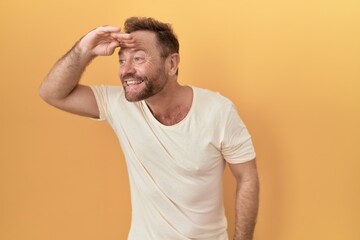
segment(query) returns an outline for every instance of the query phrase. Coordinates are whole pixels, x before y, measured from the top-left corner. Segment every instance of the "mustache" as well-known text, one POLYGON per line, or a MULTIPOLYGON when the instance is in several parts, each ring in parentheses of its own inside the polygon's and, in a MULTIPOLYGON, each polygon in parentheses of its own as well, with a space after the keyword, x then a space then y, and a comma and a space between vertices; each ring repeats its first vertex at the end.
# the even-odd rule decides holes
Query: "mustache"
POLYGON ((124 81, 131 79, 135 79, 141 81, 145 81, 148 79, 145 77, 137 76, 137 75, 133 73, 130 73, 120 76, 121 80, 124 81))

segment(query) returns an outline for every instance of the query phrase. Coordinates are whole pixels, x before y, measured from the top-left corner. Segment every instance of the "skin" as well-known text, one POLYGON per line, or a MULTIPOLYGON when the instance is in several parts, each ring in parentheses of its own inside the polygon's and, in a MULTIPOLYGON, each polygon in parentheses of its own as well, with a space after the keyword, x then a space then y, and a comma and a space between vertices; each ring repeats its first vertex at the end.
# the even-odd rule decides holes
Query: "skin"
POLYGON ((236 180, 237 185, 236 189, 235 222, 235 227, 234 240, 252 240, 255 227, 258 210, 259 200, 258 196, 259 194, 259 184, 256 166, 255 159, 254 160, 239 164, 228 164, 236 180))
POLYGON ((180 86, 177 81, 176 71, 180 60, 178 54, 174 53, 165 58, 161 56, 161 49, 157 42, 155 34, 148 31, 138 31, 131 34, 137 41, 136 48, 121 48, 119 52, 119 64, 120 62, 119 75, 125 91, 125 96, 128 101, 134 101, 145 100, 156 119, 165 125, 172 125, 182 120, 186 115, 191 107, 192 99, 192 89, 186 86, 180 86), (137 83, 129 85, 128 82, 135 82, 137 83))
POLYGON ((138 101, 146 99, 160 92, 166 85, 169 77, 165 73, 165 59, 158 54, 159 51, 156 42, 154 33, 143 31, 133 33, 133 36, 137 39, 143 39, 147 37, 149 41, 138 41, 137 48, 121 48, 119 52, 119 75, 123 85, 125 92, 126 99, 129 101, 138 101))
MULTIPOLYGON (((39 89, 39 95, 49 104, 65 111, 88 117, 99 118, 99 112, 94 94, 89 86, 79 84, 82 74, 94 58, 98 56, 111 56, 119 47, 119 76, 123 85, 127 101, 135 101, 144 100, 156 119, 164 125, 173 125, 181 121, 187 115, 192 103, 193 94, 191 87, 179 85, 176 74, 180 58, 176 52, 166 57, 161 57, 161 49, 158 44, 154 33, 146 31, 137 31, 130 34, 122 33, 120 28, 111 26, 103 26, 93 30, 80 39, 68 53, 58 60, 43 81, 39 89)), ((237 181, 236 198, 236 225, 234 239, 239 240, 251 240, 254 230, 258 206, 258 193, 259 187, 255 160, 240 164, 229 164, 231 170, 237 181)))
POLYGON ((66 111, 76 114, 89 117, 98 118, 99 113, 95 97, 90 87, 79 84, 80 78, 86 67, 96 56, 107 56, 112 55, 116 48, 121 46, 128 47, 134 46, 134 42, 132 38, 129 34, 120 34, 120 27, 105 26, 97 28, 90 32, 75 44, 73 48, 58 61, 50 71, 43 81, 39 89, 39 94, 45 101, 51 105, 66 111))

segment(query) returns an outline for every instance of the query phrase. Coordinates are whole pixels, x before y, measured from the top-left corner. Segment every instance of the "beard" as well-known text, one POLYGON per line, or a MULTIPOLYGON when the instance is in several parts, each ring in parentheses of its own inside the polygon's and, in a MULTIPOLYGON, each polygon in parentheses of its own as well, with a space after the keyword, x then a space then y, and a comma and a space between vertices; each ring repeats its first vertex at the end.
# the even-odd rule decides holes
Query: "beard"
POLYGON ((164 82, 164 78, 159 70, 158 74, 154 77, 141 76, 131 73, 125 75, 120 77, 123 85, 126 100, 130 102, 135 102, 147 99, 148 98, 155 95, 163 89, 167 81, 165 80, 164 82), (129 91, 126 82, 128 80, 142 81, 140 82, 142 88, 137 91, 129 91))

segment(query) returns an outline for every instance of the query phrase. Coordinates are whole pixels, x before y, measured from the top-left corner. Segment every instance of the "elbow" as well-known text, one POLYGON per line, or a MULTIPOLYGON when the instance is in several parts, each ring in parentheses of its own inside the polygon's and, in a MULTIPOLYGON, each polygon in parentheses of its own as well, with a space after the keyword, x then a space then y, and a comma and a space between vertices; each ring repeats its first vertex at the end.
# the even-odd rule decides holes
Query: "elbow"
POLYGON ((54 104, 57 100, 55 92, 51 91, 51 88, 47 87, 46 84, 42 83, 39 88, 38 91, 38 93, 41 99, 47 103, 51 105, 55 105, 54 104))
POLYGON ((43 84, 41 84, 38 90, 38 93, 41 99, 42 99, 46 102, 49 102, 49 95, 46 89, 43 84))

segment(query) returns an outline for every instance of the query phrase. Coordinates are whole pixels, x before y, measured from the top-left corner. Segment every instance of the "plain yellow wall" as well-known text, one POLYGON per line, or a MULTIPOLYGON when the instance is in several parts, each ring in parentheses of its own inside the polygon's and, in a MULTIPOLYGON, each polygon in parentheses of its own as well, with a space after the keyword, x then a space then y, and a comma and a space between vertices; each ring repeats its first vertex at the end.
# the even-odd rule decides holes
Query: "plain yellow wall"
MULTIPOLYGON (((116 138, 108 125, 62 112, 48 106, 39 99, 37 91, 39 84, 55 61, 68 50, 79 37, 97 26, 106 24, 122 26, 123 20, 132 15, 151 16, 172 23, 181 43, 180 82, 211 89, 219 92, 233 100, 252 135, 256 147, 261 184, 260 209, 255 240, 319 240, 360 240, 360 65, 360 0, 318 0, 290 1, 280 0, 168 1, 162 0, 144 1, 92 1, 2 0, 0 4, 1 130, 0 147, 0 240, 33 240, 126 239, 130 221, 129 187, 123 157, 116 138)), ((113 57, 96 59, 86 73, 83 84, 119 84, 117 73, 117 58, 113 57)), ((230 236, 233 231, 234 181, 226 168, 225 183, 226 210, 228 214, 230 236)))

